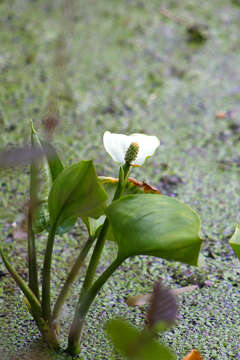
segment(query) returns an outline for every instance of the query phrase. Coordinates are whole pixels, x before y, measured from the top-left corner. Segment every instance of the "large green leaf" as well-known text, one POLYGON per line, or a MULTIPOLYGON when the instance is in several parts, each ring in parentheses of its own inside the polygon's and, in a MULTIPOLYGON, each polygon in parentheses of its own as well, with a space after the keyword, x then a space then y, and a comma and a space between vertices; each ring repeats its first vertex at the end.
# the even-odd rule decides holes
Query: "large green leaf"
POLYGON ((106 213, 109 218, 113 233, 119 248, 119 256, 125 258, 139 254, 151 255, 167 259, 179 261, 189 264, 196 265, 197 263, 202 240, 199 235, 200 229, 200 219, 196 212, 186 205, 175 199, 165 196, 156 196, 152 194, 145 194, 141 195, 131 195, 125 196, 114 202, 107 208, 106 213))
POLYGON ((141 332, 136 328, 127 322, 123 320, 118 319, 114 319, 107 322, 106 326, 106 330, 113 344, 116 348, 118 350, 129 359, 142 360, 173 360, 177 358, 174 355, 167 347, 163 345, 154 340, 149 333, 145 332, 141 332))
POLYGON ((51 225, 56 224, 59 226, 68 220, 77 216, 86 217, 98 217, 103 214, 106 206, 107 194, 99 182, 96 173, 94 166, 92 161, 82 161, 66 168, 62 171, 53 184, 48 201, 51 225))
POLYGON ((238 258, 240 259, 240 225, 237 225, 234 233, 229 241, 229 243, 233 249, 238 258))

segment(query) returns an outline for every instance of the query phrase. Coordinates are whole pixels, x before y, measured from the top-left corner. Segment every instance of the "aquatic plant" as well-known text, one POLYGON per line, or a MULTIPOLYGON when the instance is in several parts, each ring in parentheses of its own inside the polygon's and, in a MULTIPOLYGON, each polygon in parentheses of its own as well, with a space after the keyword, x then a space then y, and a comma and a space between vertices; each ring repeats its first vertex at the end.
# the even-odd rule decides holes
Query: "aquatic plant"
POLYGON ((152 156, 159 145, 159 140, 154 136, 135 134, 129 136, 104 132, 104 147, 114 160, 120 162, 118 179, 97 176, 95 168, 92 160, 83 160, 66 167, 64 167, 57 153, 51 144, 40 139, 32 124, 31 129, 31 140, 32 152, 42 156, 30 157, 30 184, 28 214, 28 261, 29 279, 28 284, 13 268, 2 249, 0 251, 4 263, 15 281, 22 291, 29 310, 49 347, 58 350, 60 349, 58 337, 60 329, 60 316, 71 286, 77 277, 89 250, 93 247, 93 251, 88 265, 68 337, 68 346, 67 351, 71 354, 78 354, 81 349, 80 340, 83 327, 88 310, 104 284, 113 273, 127 258, 139 255, 149 255, 177 261, 192 265, 197 265, 201 245, 199 216, 190 207, 175 199, 162 195, 154 188, 129 177, 132 166, 141 166, 148 156, 152 156), (51 280, 52 260, 55 236, 70 231, 76 223, 80 217, 88 230, 88 238, 69 273, 53 307, 52 302, 51 280), (97 277, 97 270, 106 240, 114 241, 118 248, 116 259, 97 277), (41 231, 48 231, 48 236, 43 264, 41 291, 38 273, 38 260, 36 254, 36 238, 41 231))

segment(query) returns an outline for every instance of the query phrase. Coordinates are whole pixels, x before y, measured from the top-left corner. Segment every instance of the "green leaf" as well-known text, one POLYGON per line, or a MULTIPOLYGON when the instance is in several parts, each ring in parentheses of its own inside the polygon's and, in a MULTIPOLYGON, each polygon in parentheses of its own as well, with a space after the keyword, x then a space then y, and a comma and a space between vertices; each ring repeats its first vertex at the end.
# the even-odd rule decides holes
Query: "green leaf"
MULTIPOLYGON (((46 228, 47 224, 48 211, 47 210, 47 201, 49 193, 51 186, 51 177, 46 157, 44 157, 38 161, 32 163, 30 169, 30 198, 33 205, 33 215, 32 213, 33 221, 33 229, 36 234, 42 231, 46 228)), ((43 149, 39 138, 33 126, 33 124, 31 121, 31 141, 32 147, 37 148, 43 149)))
POLYGON ((235 229, 235 231, 231 238, 230 237, 229 243, 234 251, 238 258, 240 259, 240 225, 237 225, 235 229))
POLYGON ((106 213, 109 218, 113 233, 119 248, 119 256, 125 258, 140 254, 147 255, 151 255, 167 259, 174 260, 193 265, 197 264, 202 240, 199 235, 200 229, 200 219, 196 212, 186 205, 175 199, 165 196, 155 196, 152 194, 145 194, 141 195, 131 195, 125 196, 114 202, 107 208, 106 213))
MULTIPOLYGON (((44 230, 48 228, 49 223, 48 204, 48 198, 51 187, 54 181, 64 168, 60 159, 56 151, 52 145, 40 139, 36 131, 33 126, 33 124, 31 121, 31 142, 33 147, 43 149, 47 155, 39 161, 32 163, 30 170, 31 181, 30 184, 30 198, 33 199, 35 198, 35 207, 33 217, 33 229, 35 233, 39 233, 44 230)), ((69 226, 62 229, 57 229, 57 232, 63 233, 69 230, 69 226)), ((72 221, 72 227, 76 223, 72 221)))
POLYGON ((59 226, 69 219, 80 216, 83 217, 98 217, 103 214, 106 206, 107 195, 100 183, 99 183, 94 166, 92 161, 82 161, 66 168, 62 171, 53 184, 49 197, 48 202, 50 217, 50 224, 52 225, 57 223, 59 226))
POLYGON ((110 338, 113 344, 116 348, 118 350, 129 359, 142 360, 157 360, 161 359, 168 360, 172 360, 176 359, 170 350, 165 346, 159 343, 152 338, 151 333, 146 331, 141 333, 140 331, 126 321, 118 319, 114 319, 107 322, 106 327, 106 331, 110 338))

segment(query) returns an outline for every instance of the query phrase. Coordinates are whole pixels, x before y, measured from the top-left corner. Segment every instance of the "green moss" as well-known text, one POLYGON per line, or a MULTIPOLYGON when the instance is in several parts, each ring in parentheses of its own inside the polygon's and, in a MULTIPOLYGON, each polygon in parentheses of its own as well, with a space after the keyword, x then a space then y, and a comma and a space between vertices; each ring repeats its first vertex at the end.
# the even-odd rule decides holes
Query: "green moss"
MULTIPOLYGON (((179 319, 175 327, 161 336, 175 350, 180 358, 194 347, 199 349, 206 359, 236 359, 239 354, 239 308, 240 304, 239 287, 240 265, 228 244, 228 237, 239 219, 239 169, 236 165, 220 168, 219 161, 226 160, 230 163, 239 156, 239 133, 229 126, 230 122, 239 123, 239 63, 240 59, 239 40, 239 9, 228 0, 197 2, 193 0, 177 1, 152 0, 147 2, 138 0, 117 2, 113 0, 68 2, 76 8, 60 7, 60 1, 49 1, 12 0, 0 2, 1 44, 0 122, 1 128, 0 138, 1 146, 24 143, 30 139, 29 118, 40 128, 42 118, 49 113, 50 101, 54 97, 61 121, 54 135, 54 141, 65 163, 94 157, 99 175, 116 175, 118 170, 103 150, 102 135, 105 130, 124 133, 141 132, 158 135, 161 140, 161 146, 154 157, 148 160, 144 168, 132 170, 134 176, 156 185, 163 174, 177 174, 184 180, 177 190, 178 198, 195 208, 202 217, 203 254, 205 258, 205 266, 199 269, 146 257, 140 257, 128 260, 107 284, 89 314, 83 340, 82 359, 114 359, 111 346, 104 334, 103 327, 104 321, 119 314, 141 327, 144 323, 144 309, 128 309, 123 301, 126 296, 150 290, 153 281, 161 277, 166 284, 174 287, 197 283, 200 289, 179 298, 179 319), (207 38, 199 47, 188 44, 187 29, 196 24, 208 25, 207 38), (233 111, 231 116, 219 120, 215 114, 220 111, 233 111), (168 8, 172 16, 168 17, 158 10, 168 8), (64 31, 65 43, 56 41, 64 31)), ((8 360, 30 349, 40 336, 26 310, 19 292, 7 276, 0 279, 3 290, 0 294, 1 313, 0 322, 0 347, 3 360, 8 360)), ((1 199, 0 218, 1 239, 21 273, 26 277, 26 242, 12 239, 10 225, 22 211, 26 198, 28 178, 28 168, 1 173, 0 190, 1 199)), ((53 267, 55 271, 53 279, 57 294, 70 264, 86 235, 83 229, 76 228, 71 235, 57 238, 53 267)), ((79 280, 72 292, 64 313, 63 327, 66 331, 72 317, 80 286, 79 280)), ((46 238, 43 233, 37 243, 41 261, 46 238)), ((115 253, 110 243, 104 254, 106 260, 115 253)), ((51 356, 56 359, 68 359, 65 354, 51 356)))

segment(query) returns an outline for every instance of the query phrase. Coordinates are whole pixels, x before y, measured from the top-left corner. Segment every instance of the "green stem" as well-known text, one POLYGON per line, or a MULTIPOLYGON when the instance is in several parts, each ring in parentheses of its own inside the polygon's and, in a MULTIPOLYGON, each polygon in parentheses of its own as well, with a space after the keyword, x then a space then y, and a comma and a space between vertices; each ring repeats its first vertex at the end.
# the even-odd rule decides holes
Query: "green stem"
POLYGON ((104 222, 99 236, 92 255, 88 266, 87 271, 80 295, 80 300, 84 294, 92 284, 96 271, 100 258, 104 244, 109 225, 109 221, 107 217, 104 222))
POLYGON ((50 289, 51 283, 51 270, 52 256, 54 241, 56 230, 56 228, 57 220, 56 223, 51 227, 48 238, 47 245, 45 253, 43 270, 42 291, 42 305, 43 317, 50 325, 51 321, 51 287, 50 289))
POLYGON ((124 191, 126 184, 127 183, 130 170, 130 165, 129 163, 125 163, 123 167, 120 167, 119 174, 119 179, 117 188, 113 198, 113 202, 114 201, 120 198, 124 191))
POLYGON ((81 251, 72 268, 67 278, 59 295, 53 310, 53 321, 57 319, 58 318, 67 296, 69 292, 70 288, 72 284, 75 280, 83 263, 83 262, 89 251, 95 239, 95 237, 89 236, 89 237, 86 243, 81 251))
POLYGON ((31 310, 34 315, 36 319, 40 320, 42 313, 40 302, 24 280, 22 278, 10 264, 4 254, 1 248, 0 249, 0 254, 5 265, 7 269, 15 281, 22 291, 26 297, 31 307, 31 310))
MULTIPOLYGON (((40 299, 37 264, 36 253, 35 239, 35 235, 33 231, 33 219, 39 205, 38 201, 39 185, 39 177, 38 179, 39 168, 36 163, 33 162, 30 167, 30 187, 29 191, 30 195, 28 211, 28 258, 29 280, 29 286, 38 299, 40 299)), ((34 137, 37 136, 33 127, 33 124, 31 120, 31 145, 34 150, 35 142, 34 137)))
MULTIPOLYGON (((94 279, 94 278, 96 271, 101 255, 104 245, 109 225, 109 221, 108 218, 106 218, 103 225, 101 230, 91 258, 88 266, 86 275, 82 288, 80 296, 80 300, 84 294, 90 287, 94 279)), ((113 201, 119 199, 123 192, 128 179, 130 169, 130 165, 129 163, 125 163, 123 167, 120 167, 119 174, 119 178, 118 185, 113 198, 113 201)))
POLYGON ((35 239, 35 235, 32 228, 32 218, 31 205, 29 206, 28 221, 28 258, 29 278, 29 286, 30 288, 38 299, 40 299, 39 287, 38 276, 37 263, 36 254, 35 239))
POLYGON ((83 326, 86 315, 92 303, 104 284, 113 273, 122 263, 126 259, 118 257, 102 274, 95 282, 92 287, 88 291, 88 292, 83 295, 81 303, 77 307, 71 327, 68 340, 68 347, 67 351, 74 356, 80 352, 80 339, 83 326))

